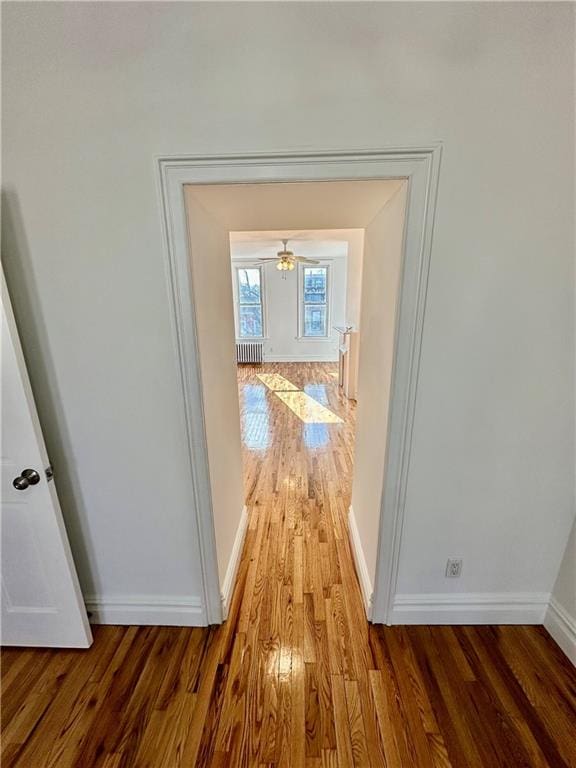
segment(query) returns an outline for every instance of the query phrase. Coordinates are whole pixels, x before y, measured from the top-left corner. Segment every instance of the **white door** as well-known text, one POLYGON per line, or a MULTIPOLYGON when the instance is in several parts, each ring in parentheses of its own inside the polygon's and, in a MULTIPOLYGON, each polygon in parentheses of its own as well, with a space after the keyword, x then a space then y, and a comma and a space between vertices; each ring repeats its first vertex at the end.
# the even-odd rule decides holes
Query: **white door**
POLYGON ((4 278, 2 274, 2 370, 1 375, 2 397, 2 440, 1 463, 2 478, 1 517, 1 610, 0 643, 5 645, 65 647, 87 647, 91 645, 92 637, 53 481, 46 477, 49 464, 4 278))

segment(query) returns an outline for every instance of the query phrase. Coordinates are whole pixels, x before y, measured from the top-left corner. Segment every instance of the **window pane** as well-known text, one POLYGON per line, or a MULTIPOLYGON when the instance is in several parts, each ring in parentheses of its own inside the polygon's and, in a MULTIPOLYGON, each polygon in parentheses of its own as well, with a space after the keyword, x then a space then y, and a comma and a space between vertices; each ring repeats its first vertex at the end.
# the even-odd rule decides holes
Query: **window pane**
POLYGON ((238 272, 239 304, 261 304, 260 269, 256 268, 239 268, 238 272))
POLYGON ((326 305, 321 306, 307 305, 306 304, 304 314, 304 336, 327 336, 326 321, 326 305))
POLYGON ((326 304, 327 271, 327 267, 320 267, 314 268, 306 267, 304 270, 304 304, 315 303, 326 304))
POLYGON ((262 307, 259 305, 240 305, 239 309, 240 331, 240 337, 263 337, 262 320, 262 307))

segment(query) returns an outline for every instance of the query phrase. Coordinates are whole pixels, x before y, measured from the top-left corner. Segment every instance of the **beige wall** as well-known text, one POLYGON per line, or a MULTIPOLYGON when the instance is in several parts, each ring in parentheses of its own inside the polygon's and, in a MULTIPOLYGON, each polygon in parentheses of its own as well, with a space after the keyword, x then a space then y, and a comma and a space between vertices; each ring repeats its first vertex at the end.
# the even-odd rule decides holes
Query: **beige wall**
POLYGON ((371 581, 374 585, 388 424, 388 411, 394 350, 396 308, 402 260, 402 251, 407 187, 405 183, 391 200, 387 203, 366 229, 363 268, 357 422, 352 499, 352 506, 371 581))
MULTIPOLYGON (((401 182, 383 181, 261 185, 190 185, 186 187, 186 202, 191 250, 191 261, 205 420, 218 566, 221 586, 227 570, 244 502, 239 412, 236 374, 233 287, 230 271, 230 230, 248 231, 258 224, 264 231, 284 220, 297 225, 301 231, 318 222, 333 226, 344 218, 359 226, 364 225, 395 193, 401 182)), ((282 283, 282 289, 286 295, 290 284, 282 283)), ((351 232, 357 242, 362 241, 357 232, 351 232)), ((295 288, 296 274, 292 276, 295 288)))
POLYGON ((348 239, 347 279, 346 288, 346 323, 353 326, 357 329, 360 325, 362 280, 363 272, 364 234, 364 230, 349 231, 348 239))
MULTIPOLYGON (((387 247, 389 219, 377 213, 407 185, 397 180, 377 181, 372 180, 365 182, 325 182, 297 184, 189 185, 185 190, 191 248, 192 272, 204 401, 205 421, 218 563, 221 585, 227 569, 243 503, 239 415, 236 374, 233 288, 230 270, 230 230, 248 231, 258 224, 265 232, 284 220, 302 230, 322 222, 332 230, 342 220, 360 228, 372 219, 382 224, 373 228, 375 248, 387 247)), ((353 261, 361 266, 364 229, 346 231, 355 246, 353 261)), ((380 400, 380 390, 376 384, 369 395, 376 398, 376 409, 380 400)), ((377 297, 370 305, 370 311, 380 312, 377 297)), ((290 283, 282 281, 282 291, 287 294, 290 283)), ((370 430, 369 419, 364 425, 370 430)), ((292 274, 294 289, 296 275, 292 274)), ((361 288, 358 280, 355 291, 361 288)))
POLYGON ((244 503, 239 405, 237 393, 233 304, 228 230, 198 202, 193 187, 186 187, 186 200, 190 239, 193 289, 204 403, 206 435, 220 586, 223 582, 228 566, 244 503))

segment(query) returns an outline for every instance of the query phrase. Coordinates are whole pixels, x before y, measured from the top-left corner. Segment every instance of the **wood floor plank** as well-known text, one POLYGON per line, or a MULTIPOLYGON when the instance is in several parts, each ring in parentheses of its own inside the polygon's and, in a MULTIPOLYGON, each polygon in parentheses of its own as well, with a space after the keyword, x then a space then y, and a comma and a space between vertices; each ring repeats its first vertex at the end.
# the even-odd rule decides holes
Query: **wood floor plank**
POLYGON ((453 692, 447 679, 433 642, 433 629, 425 627, 413 627, 409 632, 413 649, 443 735, 448 751, 449 758, 453 765, 461 766, 483 766, 483 759, 479 751, 479 746, 470 733, 468 724, 461 714, 460 705, 453 692))
POLYGON ((1 709, 0 713, 3 733, 22 706, 27 704, 28 698, 37 687, 43 684, 47 669, 54 652, 41 650, 28 652, 24 650, 19 661, 11 665, 4 679, 4 669, 2 669, 1 709))
POLYGON ((325 363, 284 364, 238 369, 248 527, 227 622, 213 628, 94 627, 94 645, 87 651, 3 649, 1 675, 2 768, 412 768, 576 768, 576 672, 542 627, 379 627, 368 625, 349 540, 348 521, 354 453, 355 404, 345 399, 338 387, 336 366, 325 363), (276 373, 303 389, 342 419, 341 423, 305 424, 257 377, 257 373, 276 373))
POLYGON ((428 700, 424 694, 417 671, 417 665, 414 661, 409 645, 402 640, 406 638, 402 633, 400 628, 396 628, 386 634, 387 641, 399 691, 400 697, 403 703, 409 729, 415 749, 416 764, 434 763, 431 747, 434 743, 434 737, 438 732, 437 724, 428 700), (429 735, 433 736, 431 740, 427 739, 429 735))
POLYGON ((356 768, 365 768, 371 764, 367 744, 365 728, 358 684, 355 680, 345 680, 344 685, 345 689, 346 705, 348 717, 348 727, 352 749, 353 763, 356 768))
MULTIPOLYGON (((149 686, 147 691, 140 693, 137 686, 132 697, 132 714, 127 708, 126 719, 137 723, 137 730, 132 728, 132 738, 126 738, 128 729, 124 727, 119 746, 114 750, 121 754, 125 764, 135 764, 141 767, 154 765, 154 755, 157 764, 166 764, 169 757, 172 764, 177 765, 177 752, 174 747, 182 719, 186 717, 186 710, 190 713, 194 710, 196 695, 190 690, 192 686, 190 679, 195 661, 199 659, 201 652, 201 639, 194 629, 183 632, 170 627, 158 640, 162 645, 156 652, 154 661, 161 673, 153 686, 149 686), (141 697, 149 702, 139 712, 136 708, 141 697)), ((143 675, 147 676, 145 669, 143 675)))
POLYGON ((302 603, 293 603, 293 630, 291 676, 291 703, 292 707, 291 720, 291 756, 290 765, 296 768, 305 765, 306 729, 305 689, 306 679, 303 650, 304 638, 304 608, 302 603))
POLYGON ((336 736, 338 763, 339 768, 353 768, 354 764, 354 760, 352 742, 352 734, 349 725, 345 691, 345 683, 342 675, 332 675, 332 690, 333 712, 336 736))
POLYGON ((392 705, 386 689, 385 683, 383 679, 384 673, 380 670, 371 670, 369 673, 370 682, 379 724, 381 737, 384 747, 385 765, 391 768, 400 768, 402 765, 402 760, 399 749, 395 730, 393 726, 394 716, 392 705))
POLYGON ((110 674, 110 685, 96 704, 93 725, 80 745, 78 762, 87 765, 96 766, 102 763, 106 755, 115 752, 114 748, 123 734, 122 717, 126 706, 140 679, 159 632, 158 627, 147 627, 142 631, 136 632, 130 645, 130 652, 125 654, 118 668, 110 674))
POLYGON ((96 656, 97 662, 87 684, 82 690, 67 719, 54 740, 45 763, 46 767, 74 765, 77 754, 90 729, 92 728, 99 705, 104 701, 115 676, 122 665, 131 648, 137 632, 136 627, 128 632, 117 633, 108 631, 120 628, 101 628, 99 634, 106 637, 106 652, 102 654, 108 661, 107 668, 102 668, 100 655, 96 656))
MULTIPOLYGON (((82 657, 82 652, 74 651, 64 651, 53 656, 53 663, 48 665, 46 682, 35 689, 41 693, 46 692, 49 696, 41 720, 28 735, 18 756, 17 764, 28 765, 46 765, 50 751, 61 730, 62 722, 67 720, 91 674, 97 657, 93 655, 90 663, 78 664, 78 657, 82 657), (40 723, 42 728, 37 727, 40 723)), ((10 766, 6 761, 3 765, 10 766)))
MULTIPOLYGON (((499 665, 495 664, 493 652, 488 651, 481 643, 475 642, 478 635, 478 629, 473 627, 454 628, 454 634, 474 673, 474 679, 480 680, 489 696, 501 706, 514 724, 519 738, 530 756, 530 765, 539 766, 549 765, 541 745, 544 733, 542 727, 535 729, 540 732, 540 737, 536 738, 535 733, 528 725, 523 715, 524 707, 524 696, 514 680, 514 688, 510 684, 514 677, 507 678, 500 673, 499 665)), ((508 669, 508 673, 512 676, 512 672, 508 669)), ((534 720, 532 726, 538 721, 534 720)))

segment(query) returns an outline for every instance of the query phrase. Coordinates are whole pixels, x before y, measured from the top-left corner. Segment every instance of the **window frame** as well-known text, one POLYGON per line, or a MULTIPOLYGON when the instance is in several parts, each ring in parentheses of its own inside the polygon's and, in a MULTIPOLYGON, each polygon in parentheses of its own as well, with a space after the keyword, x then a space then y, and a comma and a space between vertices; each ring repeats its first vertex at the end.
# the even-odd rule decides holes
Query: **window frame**
POLYGON ((260 341, 267 338, 266 290, 265 281, 265 273, 264 264, 247 261, 237 261, 233 263, 234 273, 234 293, 235 315, 236 328, 235 331, 237 341, 260 341), (258 303, 250 304, 242 304, 240 300, 240 293, 239 270, 255 269, 259 271, 260 275, 260 302, 262 321, 262 335, 258 336, 241 336, 241 317, 240 310, 241 306, 258 306, 258 303))
POLYGON ((324 261, 320 261, 319 264, 313 265, 299 262, 298 267, 298 339, 308 341, 318 341, 325 342, 332 338, 331 325, 332 295, 331 263, 324 261), (316 303, 316 306, 326 306, 326 334, 321 336, 315 335, 305 335, 305 311, 307 306, 314 306, 315 303, 305 302, 304 297, 304 289, 305 269, 322 268, 326 270, 326 300, 324 304, 316 303))

